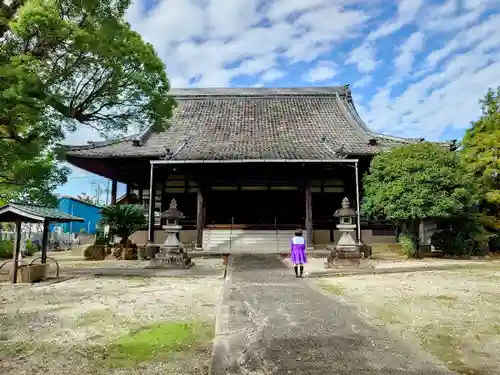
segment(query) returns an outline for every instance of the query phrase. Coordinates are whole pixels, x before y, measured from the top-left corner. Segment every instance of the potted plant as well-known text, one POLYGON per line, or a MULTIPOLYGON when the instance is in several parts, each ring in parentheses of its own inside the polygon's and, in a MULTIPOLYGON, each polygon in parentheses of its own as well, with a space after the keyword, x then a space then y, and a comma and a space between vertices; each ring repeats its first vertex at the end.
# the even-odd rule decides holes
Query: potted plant
POLYGON ((142 228, 146 225, 146 218, 142 207, 138 205, 115 205, 104 207, 101 212, 102 216, 99 224, 103 227, 109 226, 109 236, 116 236, 120 237, 120 242, 118 243, 119 251, 123 259, 137 259, 137 246, 134 246, 129 239, 132 234, 142 228))

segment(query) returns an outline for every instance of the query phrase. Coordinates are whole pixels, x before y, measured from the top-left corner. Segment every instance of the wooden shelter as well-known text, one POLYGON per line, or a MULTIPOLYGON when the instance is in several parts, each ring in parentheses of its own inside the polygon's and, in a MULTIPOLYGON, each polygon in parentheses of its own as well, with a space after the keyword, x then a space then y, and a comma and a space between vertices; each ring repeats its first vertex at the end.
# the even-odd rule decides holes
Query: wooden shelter
POLYGON ((18 259, 20 254, 21 228, 23 222, 34 223, 43 223, 42 247, 41 252, 41 263, 45 265, 47 258, 47 252, 49 225, 52 222, 56 222, 61 223, 75 221, 83 223, 84 219, 61 212, 55 209, 39 206, 16 204, 9 204, 0 208, 0 222, 14 222, 16 225, 13 258, 12 284, 17 282, 18 259))
MULTIPOLYGON (((140 203, 150 208, 148 240, 154 242, 155 228, 160 229, 161 221, 152 213, 165 211, 174 197, 186 216, 182 228, 196 230, 197 247, 203 247, 203 228, 238 228, 268 230, 305 228, 309 245, 313 245, 313 229, 330 230, 336 224, 333 215, 345 195, 356 204, 359 224, 359 203, 361 193, 360 176, 367 171, 372 157, 378 152, 423 140, 394 137, 373 133, 363 122, 357 112, 348 86, 333 87, 291 88, 208 88, 171 90, 178 104, 165 132, 154 133, 149 129, 143 133, 114 141, 92 142, 86 145, 69 147, 66 154, 68 163, 113 180, 113 191, 116 192, 116 180, 127 184, 127 195, 137 197, 140 203)), ((453 143, 442 143, 448 147, 453 143)))

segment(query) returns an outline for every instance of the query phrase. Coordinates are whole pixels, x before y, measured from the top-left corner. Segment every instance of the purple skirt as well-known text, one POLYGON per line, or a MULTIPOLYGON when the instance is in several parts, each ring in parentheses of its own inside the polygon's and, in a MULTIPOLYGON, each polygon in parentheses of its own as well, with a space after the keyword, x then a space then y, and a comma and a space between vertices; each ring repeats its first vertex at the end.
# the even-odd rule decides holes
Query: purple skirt
POLYGON ((303 264, 307 263, 307 257, 305 245, 292 244, 291 249, 291 259, 292 263, 296 265, 299 264, 303 264))

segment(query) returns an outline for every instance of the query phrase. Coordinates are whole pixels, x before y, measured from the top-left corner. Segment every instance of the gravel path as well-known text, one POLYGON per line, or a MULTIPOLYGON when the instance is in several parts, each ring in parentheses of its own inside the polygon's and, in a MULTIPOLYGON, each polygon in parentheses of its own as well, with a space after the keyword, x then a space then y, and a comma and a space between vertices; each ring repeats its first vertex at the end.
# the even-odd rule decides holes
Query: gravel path
POLYGON ((371 326, 358 316, 355 310, 311 287, 306 279, 297 279, 276 257, 250 256, 235 256, 230 271, 230 279, 226 282, 223 301, 218 317, 212 364, 211 375, 238 375, 243 374, 266 375, 291 374, 314 375, 347 374, 414 374, 425 375, 450 373, 444 366, 409 344, 396 339, 385 330, 371 326))

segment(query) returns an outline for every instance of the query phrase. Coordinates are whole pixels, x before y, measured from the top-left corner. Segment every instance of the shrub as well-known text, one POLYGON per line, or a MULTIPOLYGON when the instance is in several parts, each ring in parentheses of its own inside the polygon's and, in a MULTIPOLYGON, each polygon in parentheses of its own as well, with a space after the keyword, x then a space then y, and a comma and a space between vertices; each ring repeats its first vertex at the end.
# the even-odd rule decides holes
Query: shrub
POLYGON ((35 244, 33 244, 31 240, 27 240, 26 243, 26 245, 24 255, 29 256, 33 256, 36 252, 40 250, 38 246, 35 244))
POLYGON ((113 255, 116 259, 133 260, 138 260, 138 250, 137 245, 133 244, 131 244, 128 246, 124 246, 119 244, 115 244, 115 246, 113 250, 113 255))
POLYGON ((431 245, 437 249, 443 251, 444 254, 457 256, 466 255, 471 255, 476 252, 478 246, 477 242, 466 233, 457 229, 444 229, 442 230, 438 230, 431 236, 431 245))
POLYGON ((105 246, 99 245, 89 245, 84 251, 84 256, 85 260, 95 260, 99 261, 105 259, 107 254, 105 246))
POLYGON ((9 259, 13 257, 13 242, 11 241, 0 241, 0 259, 9 259))
POLYGON ((401 245, 401 249, 404 254, 405 255, 409 258, 413 257, 416 255, 416 251, 415 247, 414 242, 411 236, 407 234, 401 234, 398 239, 399 244, 401 245))
POLYGON ((490 251, 495 252, 500 252, 500 234, 498 235, 496 235, 490 238, 489 243, 489 245, 490 251))
POLYGON ((110 235, 115 235, 121 238, 121 241, 124 245, 128 239, 132 234, 146 225, 146 220, 143 208, 138 205, 116 205, 104 207, 101 212, 102 216, 99 225, 102 227, 108 225, 110 229, 110 235))

